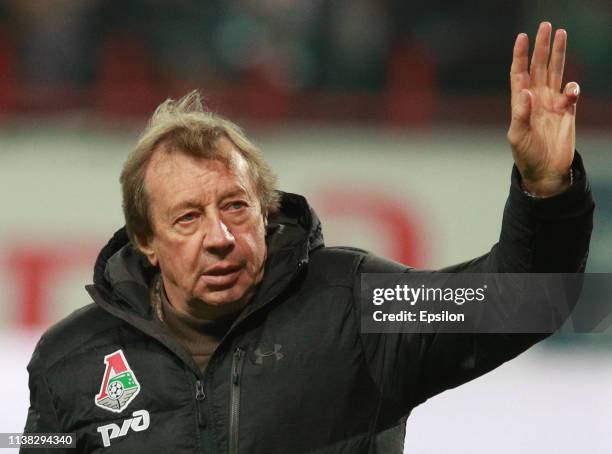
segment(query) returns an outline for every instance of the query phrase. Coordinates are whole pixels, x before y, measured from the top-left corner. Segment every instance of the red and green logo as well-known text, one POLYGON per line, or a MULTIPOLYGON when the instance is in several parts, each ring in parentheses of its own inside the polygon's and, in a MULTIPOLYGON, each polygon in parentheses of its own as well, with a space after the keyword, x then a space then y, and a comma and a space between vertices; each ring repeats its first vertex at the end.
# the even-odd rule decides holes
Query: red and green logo
POLYGON ((95 397, 95 404, 101 408, 118 413, 124 410, 140 391, 140 386, 135 375, 129 366, 121 349, 103 357, 106 366, 102 383, 99 392, 95 397))

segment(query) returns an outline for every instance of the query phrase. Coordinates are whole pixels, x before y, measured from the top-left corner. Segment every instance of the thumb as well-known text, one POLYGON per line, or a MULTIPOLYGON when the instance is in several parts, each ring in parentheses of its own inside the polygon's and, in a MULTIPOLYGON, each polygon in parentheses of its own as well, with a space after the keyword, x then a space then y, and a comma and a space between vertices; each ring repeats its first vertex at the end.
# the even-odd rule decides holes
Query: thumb
POLYGON ((530 91, 524 88, 520 93, 517 100, 512 109, 512 117, 510 127, 508 133, 508 139, 511 145, 516 145, 529 130, 529 123, 531 108, 531 103, 532 99, 530 91))

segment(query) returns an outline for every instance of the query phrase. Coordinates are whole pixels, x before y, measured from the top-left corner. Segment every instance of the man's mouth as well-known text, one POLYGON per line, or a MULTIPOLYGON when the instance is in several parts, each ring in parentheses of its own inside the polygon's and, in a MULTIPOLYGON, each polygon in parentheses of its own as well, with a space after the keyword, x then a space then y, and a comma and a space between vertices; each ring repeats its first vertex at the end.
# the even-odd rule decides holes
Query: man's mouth
POLYGON ((216 265, 210 268, 209 268, 202 274, 202 278, 207 285, 215 287, 224 287, 232 285, 237 279, 242 268, 240 265, 216 265))

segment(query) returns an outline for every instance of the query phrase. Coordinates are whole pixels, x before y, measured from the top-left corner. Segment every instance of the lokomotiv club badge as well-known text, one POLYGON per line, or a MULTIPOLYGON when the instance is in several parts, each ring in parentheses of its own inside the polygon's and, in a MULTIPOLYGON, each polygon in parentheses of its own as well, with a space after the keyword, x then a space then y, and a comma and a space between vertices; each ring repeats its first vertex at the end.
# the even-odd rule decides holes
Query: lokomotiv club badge
POLYGON ((95 397, 95 404, 99 407, 114 412, 118 413, 124 410, 138 394, 140 390, 140 386, 134 373, 129 366, 125 357, 121 349, 120 349, 104 357, 104 362, 106 366, 102 383, 99 392, 95 397))

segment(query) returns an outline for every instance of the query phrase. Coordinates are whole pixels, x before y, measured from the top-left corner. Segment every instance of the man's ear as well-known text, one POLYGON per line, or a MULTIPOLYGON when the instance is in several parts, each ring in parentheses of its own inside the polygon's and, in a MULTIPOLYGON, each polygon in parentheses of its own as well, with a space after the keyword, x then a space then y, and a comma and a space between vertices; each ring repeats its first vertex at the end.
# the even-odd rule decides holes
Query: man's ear
POLYGON ((156 266, 158 265, 158 260, 157 255, 153 246, 153 238, 146 238, 136 237, 136 241, 138 249, 145 255, 151 264, 151 265, 156 266))

